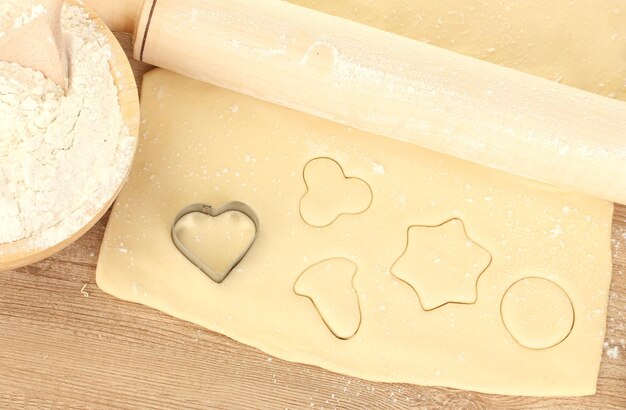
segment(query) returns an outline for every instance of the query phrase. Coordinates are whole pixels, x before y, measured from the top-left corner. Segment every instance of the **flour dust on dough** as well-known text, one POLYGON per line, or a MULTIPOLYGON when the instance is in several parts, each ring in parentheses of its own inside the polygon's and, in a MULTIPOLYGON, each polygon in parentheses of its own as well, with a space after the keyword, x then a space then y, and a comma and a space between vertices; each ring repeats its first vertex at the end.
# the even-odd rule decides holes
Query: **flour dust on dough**
MULTIPOLYGON (((371 380, 455 387, 491 393, 527 395, 582 395, 595 393, 603 341, 612 264, 610 243, 612 203, 575 193, 559 190, 413 146, 366 133, 263 102, 159 69, 145 75, 142 102, 143 127, 140 150, 131 176, 113 210, 99 259, 96 282, 104 290, 123 299, 142 303, 203 326, 281 358, 371 380), (220 204, 235 200, 244 202, 256 212, 263 226, 248 254, 220 285, 213 282, 177 251, 170 238, 171 223, 179 211, 190 203, 220 204), (407 233, 412 226, 431 227, 453 220, 461 220, 470 240, 490 253, 491 262, 476 280, 476 270, 488 259, 483 253, 464 252, 467 240, 452 241, 437 257, 454 267, 468 283, 475 281, 475 296, 463 288, 448 295, 434 277, 423 277, 418 290, 396 277, 392 267, 407 246, 407 233), (305 222, 299 208, 308 188, 304 176, 305 165, 317 158, 328 158, 340 165, 345 176, 360 178, 371 188, 371 205, 359 214, 344 214, 322 228, 305 222), (325 277, 304 287, 320 306, 296 292, 299 277, 317 263, 333 259, 349 261, 357 267, 351 286, 357 296, 360 325, 351 337, 356 315, 343 270, 334 284, 325 277), (427 311, 419 302, 426 285, 436 306, 443 300, 453 301, 427 311), (342 295, 340 303, 326 303, 334 293, 342 295), (549 313, 543 320, 535 314, 543 309, 549 313)), ((623 75, 626 63, 617 58, 622 43, 609 41, 613 34, 623 41, 626 15, 612 12, 621 4, 612 0, 590 8, 586 1, 560 1, 531 5, 496 1, 480 6, 473 2, 345 1, 335 2, 298 1, 393 31, 548 77, 561 72, 563 82, 617 98, 624 97, 623 75), (601 50, 608 58, 580 58, 579 49, 601 50), (570 21, 581 23, 578 33, 570 21)), ((334 195, 319 203, 343 211, 341 199, 334 195)), ((335 178, 320 181, 330 193, 344 180, 335 178)), ((427 252, 423 243, 414 252, 427 252)))
MULTIPOLYGON (((546 395, 590 394, 594 391, 601 355, 611 269, 610 236, 612 204, 579 194, 535 188, 522 179, 399 142, 361 132, 208 85, 162 70, 145 75, 143 101, 144 125, 137 164, 116 205, 109 222, 97 270, 97 285, 115 296, 151 306, 219 332, 281 358, 320 366, 335 371, 372 380, 448 386, 495 393, 546 395), (220 204, 235 200, 248 204, 258 216, 262 226, 248 254, 220 285, 215 283, 179 253, 169 237, 173 219, 189 203, 220 204), (475 303, 449 303, 428 311, 419 303, 422 293, 396 277, 392 267, 407 245, 407 232, 410 226, 434 226, 452 218, 462 221, 470 239, 488 251, 493 260, 472 286, 448 294, 446 285, 426 276, 427 288, 435 306, 446 300, 475 303), (545 278, 564 288, 576 311, 576 321, 567 338, 550 349, 536 350, 524 346, 526 339, 507 329, 501 315, 502 298, 511 285, 528 276, 545 278), (372 203, 364 213, 342 216, 323 229, 304 222, 299 212, 300 202, 307 189, 302 173, 307 163, 319 157, 333 158, 348 175, 359 177, 372 188, 372 203), (343 258, 358 267, 352 283, 359 302, 360 324, 352 336, 354 316, 351 303, 323 304, 345 290, 345 272, 331 285, 325 276, 315 288, 300 292, 312 295, 317 304, 293 291, 299 277, 314 264, 332 258, 343 258), (229 110, 237 104, 239 112, 229 110)), ((457 274, 471 285, 488 257, 484 252, 466 252, 468 240, 458 233, 458 239, 439 252, 442 260, 459 269, 457 274)), ((328 198, 329 207, 336 208, 341 199, 328 198)), ((339 178, 324 183, 342 183, 339 178)))

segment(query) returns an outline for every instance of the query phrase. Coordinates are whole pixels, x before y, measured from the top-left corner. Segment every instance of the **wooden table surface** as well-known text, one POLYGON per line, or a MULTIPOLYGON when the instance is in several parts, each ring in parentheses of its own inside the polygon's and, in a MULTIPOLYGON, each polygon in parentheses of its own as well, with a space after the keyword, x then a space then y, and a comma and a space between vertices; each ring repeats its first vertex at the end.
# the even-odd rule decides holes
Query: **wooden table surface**
MULTIPOLYGON (((108 214, 80 240, 62 252, 39 263, 13 271, 0 273, 0 409, 45 408, 118 408, 141 409, 164 408, 308 408, 321 409, 344 408, 447 408, 521 407, 544 408, 560 406, 571 408, 626 408, 626 206, 616 206, 613 231, 614 271, 610 295, 606 340, 596 395, 576 398, 537 398, 490 395, 445 388, 436 388, 399 384, 374 383, 329 372, 315 367, 282 361, 225 337, 143 306, 118 300, 100 291, 95 284, 95 268, 108 214)), ((139 83, 142 75, 149 67, 133 62, 139 83)), ((119 35, 120 41, 129 50, 129 36, 119 35)))

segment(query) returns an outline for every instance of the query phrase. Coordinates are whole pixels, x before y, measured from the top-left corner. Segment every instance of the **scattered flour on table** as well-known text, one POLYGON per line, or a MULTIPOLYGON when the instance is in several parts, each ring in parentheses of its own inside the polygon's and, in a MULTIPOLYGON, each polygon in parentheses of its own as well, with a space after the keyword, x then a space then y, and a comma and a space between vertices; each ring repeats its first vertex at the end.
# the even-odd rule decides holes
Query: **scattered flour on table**
MULTIPOLYGON (((56 244, 80 229, 111 199, 128 171, 136 142, 124 124, 116 87, 109 63, 113 52, 106 36, 98 31, 96 24, 80 6, 65 5, 62 14, 62 25, 67 43, 70 75, 69 88, 65 96, 60 87, 41 73, 14 63, 0 61, 0 243, 12 242, 31 237, 35 233, 44 233, 25 241, 28 247, 45 248, 56 244)), ((17 15, 15 23, 26 24, 23 16, 17 15)), ((6 19, 8 15, 0 15, 0 19, 6 19)))
MULTIPOLYGON (((620 358, 620 346, 617 344, 612 345, 608 342, 604 342, 603 346, 606 354, 608 358, 615 360, 620 358)), ((624 347, 624 345, 622 342, 622 347, 624 347)))
MULTIPOLYGON (((620 358, 626 349, 626 340, 622 337, 626 324, 626 315, 624 314, 623 305, 620 301, 620 296, 615 288, 615 281, 611 285, 609 296, 609 313, 607 320, 607 326, 606 339, 603 345, 603 350, 605 354, 609 359, 616 360, 620 358), (615 306, 612 310, 611 306, 615 306)), ((623 260, 626 256, 626 227, 614 223, 612 235, 612 253, 615 260, 623 260)), ((617 265, 614 273, 615 277, 623 275, 622 269, 617 265)))
POLYGON ((614 346, 607 349, 607 356, 612 359, 618 359, 620 354, 619 352, 619 348, 618 346, 614 346))
POLYGON ((83 285, 80 291, 83 296, 87 298, 88 296, 89 298, 89 294, 86 290, 87 284, 83 284, 83 285))

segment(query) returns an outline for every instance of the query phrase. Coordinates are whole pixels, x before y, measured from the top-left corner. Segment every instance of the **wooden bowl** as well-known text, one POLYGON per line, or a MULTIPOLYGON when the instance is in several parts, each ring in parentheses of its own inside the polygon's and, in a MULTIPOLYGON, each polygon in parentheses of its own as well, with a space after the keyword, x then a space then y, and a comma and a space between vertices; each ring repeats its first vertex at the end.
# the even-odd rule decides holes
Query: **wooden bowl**
MULTIPOLYGON (((85 5, 74 0, 66 1, 66 3, 82 7, 89 13, 89 17, 95 22, 99 30, 106 35, 112 48, 111 69, 116 86, 118 90, 118 95, 124 122, 129 131, 131 137, 138 138, 140 113, 139 108, 139 101, 136 83, 130 64, 123 50, 115 37, 102 20, 85 5)), ((51 247, 42 247, 38 245, 38 238, 42 238, 49 229, 64 223, 63 219, 52 227, 24 239, 15 242, 0 244, 0 271, 10 270, 36 262, 52 255, 73 243, 91 228, 107 211, 114 201, 122 187, 123 182, 116 190, 113 196, 104 205, 101 209, 93 211, 93 215, 87 215, 89 221, 68 237, 61 240, 51 247)))

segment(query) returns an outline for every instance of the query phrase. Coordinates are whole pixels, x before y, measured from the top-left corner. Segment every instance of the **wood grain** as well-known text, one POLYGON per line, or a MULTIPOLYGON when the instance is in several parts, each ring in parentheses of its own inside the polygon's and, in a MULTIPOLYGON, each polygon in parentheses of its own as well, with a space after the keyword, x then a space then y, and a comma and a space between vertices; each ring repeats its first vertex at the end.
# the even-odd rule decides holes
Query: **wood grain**
MULTIPOLYGON (((554 408, 626 408, 626 348, 622 342, 626 337, 626 206, 617 206, 614 217, 614 271, 608 316, 607 337, 608 347, 618 346, 619 357, 613 358, 603 354, 597 395, 575 398, 537 398, 490 395, 444 388, 433 388, 400 384, 373 383, 333 373, 314 367, 282 361, 227 338, 143 306, 118 300, 100 291, 95 284, 95 266, 108 215, 77 242, 62 252, 31 266, 0 274, 0 409, 81 408, 126 408, 130 409, 195 408, 235 409, 240 408, 378 409, 383 408, 554 408)), ((138 79, 147 67, 133 62, 138 79)), ((121 39, 128 47, 129 39, 124 35, 121 39)))

